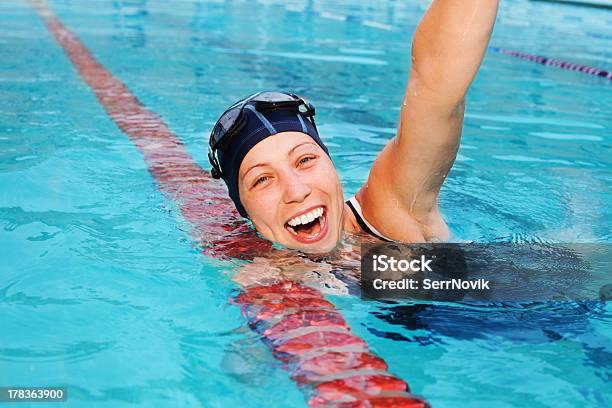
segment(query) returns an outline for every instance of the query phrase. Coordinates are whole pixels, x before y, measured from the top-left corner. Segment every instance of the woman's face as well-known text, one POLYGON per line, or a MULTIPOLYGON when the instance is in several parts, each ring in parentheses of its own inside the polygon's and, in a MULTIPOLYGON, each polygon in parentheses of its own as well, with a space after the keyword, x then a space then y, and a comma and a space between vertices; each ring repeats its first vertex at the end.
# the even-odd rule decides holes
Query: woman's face
POLYGON ((242 162, 239 171, 239 192, 241 201, 256 229, 266 238, 287 247, 313 253, 329 252, 335 248, 341 234, 344 204, 342 189, 334 165, 328 156, 310 136, 299 132, 282 132, 264 139, 249 151, 242 162))

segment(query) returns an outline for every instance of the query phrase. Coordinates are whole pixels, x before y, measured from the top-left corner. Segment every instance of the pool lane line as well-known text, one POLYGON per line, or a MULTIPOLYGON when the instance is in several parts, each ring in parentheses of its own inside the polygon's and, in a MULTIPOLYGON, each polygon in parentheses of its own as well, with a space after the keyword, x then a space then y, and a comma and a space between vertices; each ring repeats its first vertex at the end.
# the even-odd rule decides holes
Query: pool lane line
MULTIPOLYGON (((559 68, 571 71, 583 73, 612 80, 612 71, 608 71, 600 68, 583 65, 561 60, 498 47, 489 47, 489 50, 495 52, 511 56, 545 65, 559 68)), ((382 29, 388 31, 399 31, 398 28, 392 25, 371 20, 356 15, 348 14, 341 14, 315 10, 312 5, 303 8, 285 5, 281 3, 268 3, 258 0, 259 3, 268 6, 271 4, 285 8, 286 12, 302 13, 331 20, 347 23, 354 23, 373 28, 382 29)), ((562 3, 586 6, 612 8, 612 4, 607 6, 603 5, 595 5, 591 3, 584 2, 558 1, 562 3)), ((537 0, 543 2, 556 0, 537 0)))
POLYGON ((228 258, 249 259, 256 254, 272 248, 268 242, 260 238, 241 220, 220 183, 203 170, 187 152, 181 141, 158 115, 144 106, 122 81, 112 75, 90 52, 86 47, 55 15, 43 0, 28 0, 38 13, 49 31, 70 59, 82 79, 92 90, 100 103, 114 123, 128 136, 143 156, 150 172, 159 183, 160 189, 174 201, 178 202, 182 216, 196 228, 204 253, 228 258))
MULTIPOLYGON (((429 407, 426 401, 411 394, 405 381, 389 373, 387 364, 371 352, 363 339, 353 334, 340 313, 319 291, 298 283, 285 281, 273 284, 248 287, 233 300, 242 307, 250 327, 259 332, 263 341, 267 344, 276 358, 285 364, 293 380, 301 387, 306 387, 310 406, 326 406, 343 402, 359 406, 390 406, 420 408, 429 407), (320 330, 295 331, 305 327, 313 328, 323 326, 320 330)), ((67 55, 84 82, 90 87, 111 119, 131 140, 143 156, 151 174, 158 181, 160 189, 177 204, 184 218, 193 225, 202 242, 203 253, 218 258, 250 258, 270 248, 269 242, 257 237, 244 222, 238 219, 230 201, 221 185, 199 166, 187 152, 182 143, 159 116, 144 106, 120 79, 113 76, 91 53, 86 47, 55 15, 43 0, 27 0, 35 9, 49 31, 67 55)))
POLYGON ((572 0, 530 0, 533 1, 546 2, 550 3, 563 4, 572 6, 587 7, 605 9, 612 10, 612 2, 603 3, 596 1, 572 0))
POLYGON ((579 72, 607 79, 612 81, 612 71, 608 71, 603 69, 598 68, 570 62, 527 53, 498 47, 489 47, 490 50, 498 53, 516 57, 522 59, 544 65, 556 67, 567 70, 579 72))

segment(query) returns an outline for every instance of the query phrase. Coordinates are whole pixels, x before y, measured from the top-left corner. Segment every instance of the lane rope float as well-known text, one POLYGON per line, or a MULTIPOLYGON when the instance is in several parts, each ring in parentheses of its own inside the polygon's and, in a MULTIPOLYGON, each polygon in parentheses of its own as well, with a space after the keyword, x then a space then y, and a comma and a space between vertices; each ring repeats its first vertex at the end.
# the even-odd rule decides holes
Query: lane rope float
MULTIPOLYGON (((499 47, 488 47, 491 51, 511 56, 549 66, 557 67, 563 69, 587 74, 608 79, 612 79, 612 71, 562 60, 547 57, 499 47)), ((341 14, 323 11, 315 10, 313 3, 309 2, 307 7, 287 5, 283 3, 273 3, 275 5, 284 8, 289 12, 301 13, 341 22, 358 24, 363 26, 390 31, 397 31, 400 29, 393 25, 363 18, 361 16, 349 14, 341 14)), ((558 1, 563 3, 595 6, 608 8, 612 8, 612 4, 608 1, 591 2, 576 0, 578 1, 560 0, 539 0, 542 1, 558 1)), ((271 3, 258 0, 261 5, 269 6, 271 3)))
POLYGON ((572 63, 567 61, 560 60, 523 52, 496 47, 488 47, 491 51, 515 57, 540 64, 583 73, 607 79, 612 79, 612 71, 609 71, 602 69, 585 65, 572 63))

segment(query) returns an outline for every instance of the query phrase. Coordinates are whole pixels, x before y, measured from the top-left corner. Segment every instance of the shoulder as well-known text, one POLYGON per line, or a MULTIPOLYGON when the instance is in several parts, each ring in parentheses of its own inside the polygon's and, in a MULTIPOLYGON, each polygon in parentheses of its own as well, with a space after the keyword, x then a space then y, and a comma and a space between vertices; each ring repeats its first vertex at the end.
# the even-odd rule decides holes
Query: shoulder
POLYGON ((447 241, 450 237, 450 232, 438 209, 437 204, 426 214, 418 218, 403 204, 393 195, 385 194, 383 190, 378 190, 370 184, 366 184, 355 196, 361 207, 363 217, 382 235, 392 240, 400 242, 425 242, 435 240, 447 241))

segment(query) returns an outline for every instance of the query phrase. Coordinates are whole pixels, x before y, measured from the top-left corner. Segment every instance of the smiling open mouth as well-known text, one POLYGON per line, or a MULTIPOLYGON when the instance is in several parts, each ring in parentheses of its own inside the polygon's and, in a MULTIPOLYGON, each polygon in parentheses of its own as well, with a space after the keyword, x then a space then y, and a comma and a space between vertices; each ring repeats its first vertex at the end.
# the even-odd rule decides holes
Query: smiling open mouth
POLYGON ((318 240, 323 237, 327 225, 326 218, 326 207, 320 206, 304 214, 295 217, 285 223, 285 227, 298 241, 305 242, 313 242, 318 240))

